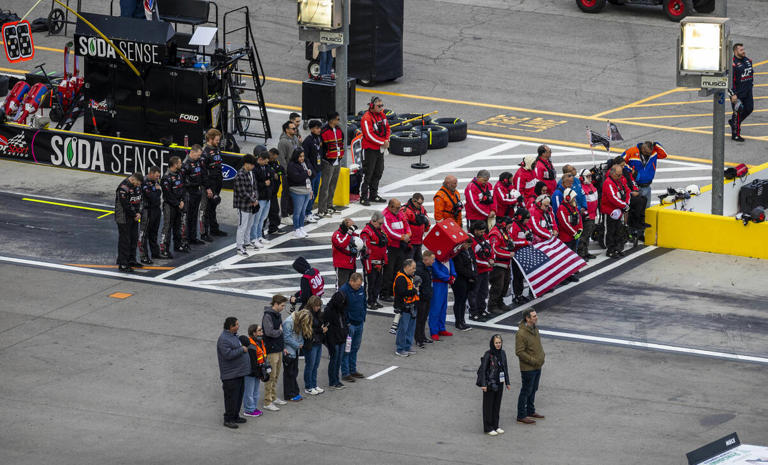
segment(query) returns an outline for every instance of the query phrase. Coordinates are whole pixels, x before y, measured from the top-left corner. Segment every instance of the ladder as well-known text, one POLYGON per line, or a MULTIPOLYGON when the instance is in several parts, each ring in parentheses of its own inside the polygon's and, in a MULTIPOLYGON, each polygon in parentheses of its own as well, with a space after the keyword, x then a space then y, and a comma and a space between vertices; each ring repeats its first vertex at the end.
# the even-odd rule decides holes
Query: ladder
MULTIPOLYGON (((231 44, 236 44, 240 47, 232 51, 227 50, 227 54, 232 58, 232 66, 228 66, 225 72, 225 87, 223 91, 233 124, 232 132, 245 137, 263 138, 265 142, 272 137, 263 92, 263 87, 266 81, 264 70, 256 47, 250 22, 249 8, 244 6, 225 13, 223 17, 223 40, 226 48, 231 44), (232 27, 232 17, 228 25, 228 16, 241 13, 244 17, 244 25, 239 27, 232 27), (256 107, 258 111, 252 112, 251 107, 256 107)), ((228 118, 222 121, 222 128, 229 126, 228 118)))

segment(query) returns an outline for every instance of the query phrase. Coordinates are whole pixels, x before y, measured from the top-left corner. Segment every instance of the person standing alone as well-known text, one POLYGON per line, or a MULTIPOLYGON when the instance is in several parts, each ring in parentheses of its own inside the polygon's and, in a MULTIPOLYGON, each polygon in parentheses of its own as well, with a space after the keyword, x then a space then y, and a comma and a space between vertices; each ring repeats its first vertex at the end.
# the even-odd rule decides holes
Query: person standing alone
POLYGON ((363 164, 363 178, 360 193, 360 203, 366 206, 370 205, 370 202, 383 203, 387 201, 378 195, 378 186, 384 170, 384 150, 388 149, 390 143, 389 139, 391 132, 386 116, 383 111, 383 101, 378 97, 372 97, 368 109, 364 114, 361 120, 361 127, 363 136, 362 145, 364 151, 363 164))
POLYGON ((745 141, 740 133, 742 122, 753 112, 753 68, 752 61, 746 56, 743 44, 738 43, 733 46, 732 75, 732 87, 730 90, 730 99, 733 109, 733 113, 732 117, 728 122, 732 130, 732 139, 741 142, 745 141))
POLYGON ((525 424, 535 424, 537 419, 544 419, 545 417, 537 413, 534 405, 535 397, 538 388, 541 375, 541 369, 545 361, 545 357, 537 324, 538 318, 535 309, 527 309, 522 313, 523 317, 516 335, 515 352, 520 365, 522 384, 518 400, 518 407, 517 422, 525 424))
POLYGON ((483 356, 479 373, 478 384, 483 392, 483 424, 485 433, 491 436, 503 434, 504 430, 499 427, 499 417, 503 388, 510 390, 511 388, 508 376, 508 370, 506 354, 502 347, 503 341, 501 335, 496 334, 491 337, 490 348, 483 356))

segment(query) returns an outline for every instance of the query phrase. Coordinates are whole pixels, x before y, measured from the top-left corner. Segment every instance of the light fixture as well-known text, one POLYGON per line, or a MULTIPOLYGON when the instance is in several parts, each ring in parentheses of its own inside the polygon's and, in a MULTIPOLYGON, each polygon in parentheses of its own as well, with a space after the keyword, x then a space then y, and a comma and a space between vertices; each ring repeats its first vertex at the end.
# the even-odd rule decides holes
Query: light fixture
POLYGON ((726 71, 727 65, 727 35, 726 24, 727 18, 701 17, 686 17, 681 22, 679 71, 683 74, 710 75, 720 75, 726 71))
POLYGON ((298 24, 305 27, 328 30, 334 30, 342 27, 341 5, 335 0, 298 0, 298 24))

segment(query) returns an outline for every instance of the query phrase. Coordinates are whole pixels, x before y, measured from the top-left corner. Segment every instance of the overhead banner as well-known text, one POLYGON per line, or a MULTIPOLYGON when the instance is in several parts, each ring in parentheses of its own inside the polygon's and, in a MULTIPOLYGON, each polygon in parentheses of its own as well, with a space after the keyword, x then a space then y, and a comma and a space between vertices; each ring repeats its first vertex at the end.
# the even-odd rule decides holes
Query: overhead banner
MULTIPOLYGON (((127 176, 135 172, 147 173, 151 167, 158 166, 164 174, 168 166, 168 160, 173 156, 178 156, 183 160, 189 151, 185 148, 132 141, 123 139, 46 129, 36 129, 14 124, 0 124, 0 158, 95 172, 127 176)), ((224 188, 232 188, 232 181, 242 164, 241 155, 223 151, 224 188)))

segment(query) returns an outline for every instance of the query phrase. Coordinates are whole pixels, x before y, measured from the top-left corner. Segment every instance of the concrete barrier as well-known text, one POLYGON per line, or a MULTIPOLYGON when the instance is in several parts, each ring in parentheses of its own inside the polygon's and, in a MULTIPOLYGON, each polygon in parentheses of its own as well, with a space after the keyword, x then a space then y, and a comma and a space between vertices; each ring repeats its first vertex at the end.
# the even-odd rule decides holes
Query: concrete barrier
POLYGON ((683 211, 672 205, 657 205, 646 210, 646 222, 652 226, 646 230, 646 244, 669 248, 674 248, 758 258, 768 259, 768 223, 744 223, 734 217, 738 211, 738 193, 741 185, 768 176, 757 174, 768 168, 768 162, 750 169, 750 173, 743 183, 740 179, 726 181, 724 192, 724 217, 707 213, 711 210, 712 188, 711 184, 701 189, 701 194, 686 202, 686 208, 694 211, 683 211))

